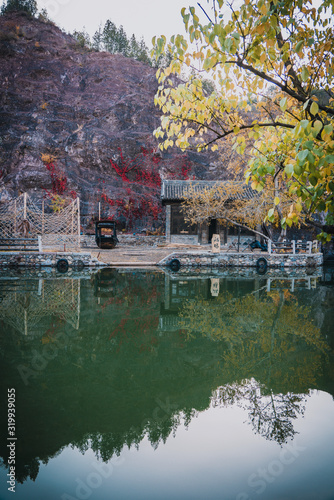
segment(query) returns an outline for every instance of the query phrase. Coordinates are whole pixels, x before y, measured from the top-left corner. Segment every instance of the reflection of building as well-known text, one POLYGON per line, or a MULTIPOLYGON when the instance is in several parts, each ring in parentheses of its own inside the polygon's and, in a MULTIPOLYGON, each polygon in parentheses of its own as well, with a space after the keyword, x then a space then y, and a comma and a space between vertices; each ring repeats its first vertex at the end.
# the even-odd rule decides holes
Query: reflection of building
POLYGON ((265 277, 257 274, 256 270, 247 270, 247 277, 242 277, 236 272, 234 276, 230 269, 212 273, 206 272, 191 274, 184 272, 170 273, 166 270, 165 279, 165 286, 164 301, 161 305, 160 311, 159 328, 160 331, 173 331, 186 327, 187 320, 180 315, 182 308, 186 301, 195 303, 202 300, 207 301, 214 301, 216 297, 224 295, 225 293, 232 294, 234 299, 240 298, 250 294, 257 296, 261 293, 271 292, 275 290, 288 290, 291 292, 295 292, 299 290, 310 290, 317 287, 317 282, 321 275, 321 270, 316 270, 309 276, 302 272, 297 272, 292 276, 285 275, 282 270, 281 273, 273 272, 265 277))
POLYGON ((180 274, 171 274, 165 273, 165 290, 164 301, 161 305, 160 313, 159 328, 160 331, 173 331, 186 326, 183 318, 180 318, 179 314, 185 301, 196 302, 202 300, 208 301, 213 300, 221 293, 228 291, 236 296, 254 292, 259 290, 260 286, 264 288, 258 277, 250 279, 246 279, 240 282, 240 278, 223 279, 219 281, 219 276, 215 275, 211 276, 198 274, 183 276, 180 274))
POLYGON ((210 279, 198 279, 198 276, 172 279, 167 273, 165 276, 165 286, 164 303, 161 304, 159 327, 160 331, 172 331, 180 328, 180 320, 178 313, 181 308, 184 301, 187 300, 210 299, 210 279))
POLYGON ((269 292, 273 290, 282 288, 286 289, 290 289, 291 293, 298 289, 305 289, 310 290, 317 287, 317 281, 318 277, 310 276, 306 276, 304 277, 294 277, 281 279, 279 278, 267 278, 267 291, 269 292))
MULTIPOLYGON (((167 241, 173 242, 199 244, 206 244, 210 242, 213 234, 219 234, 222 245, 234 239, 238 236, 238 228, 219 224, 217 220, 213 219, 200 225, 190 225, 185 219, 181 207, 185 194, 189 188, 199 192, 218 186, 223 186, 225 181, 192 181, 170 180, 163 180, 162 184, 161 195, 162 202, 166 207, 166 237, 167 241)), ((241 240, 250 238, 253 234, 252 232, 239 228, 240 232, 241 240)), ((254 192, 250 187, 245 187, 243 197, 250 198, 254 197, 254 192)))
POLYGON ((30 335, 40 331, 38 326, 43 319, 47 317, 54 316, 60 318, 68 323, 75 329, 79 329, 80 309, 80 279, 66 278, 62 279, 58 277, 53 279, 27 279, 17 278, 0 280, 0 318, 3 322, 11 325, 16 330, 25 335, 30 335))

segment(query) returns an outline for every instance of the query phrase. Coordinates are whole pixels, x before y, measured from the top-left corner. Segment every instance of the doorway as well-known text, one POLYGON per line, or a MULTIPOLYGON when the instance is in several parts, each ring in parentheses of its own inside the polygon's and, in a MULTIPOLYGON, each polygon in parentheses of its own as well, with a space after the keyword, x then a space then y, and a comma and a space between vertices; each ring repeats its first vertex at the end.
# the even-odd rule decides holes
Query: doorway
POLYGON ((218 226, 217 221, 216 219, 212 219, 210 220, 209 229, 209 235, 208 242, 211 243, 213 234, 217 234, 217 228, 218 226))

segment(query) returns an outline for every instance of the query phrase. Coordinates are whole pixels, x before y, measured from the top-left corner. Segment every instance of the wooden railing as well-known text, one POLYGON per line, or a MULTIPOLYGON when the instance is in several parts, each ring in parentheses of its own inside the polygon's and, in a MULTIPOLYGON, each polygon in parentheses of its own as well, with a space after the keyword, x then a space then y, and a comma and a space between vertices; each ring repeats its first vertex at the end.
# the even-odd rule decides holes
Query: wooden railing
POLYGON ((285 240, 281 242, 272 242, 270 239, 268 242, 268 254, 277 253, 288 253, 292 254, 301 253, 305 253, 310 254, 319 252, 318 245, 318 241, 316 240, 312 241, 292 240, 289 242, 285 240))
POLYGON ((42 252, 42 243, 41 236, 39 235, 35 237, 28 237, 12 238, 0 237, 0 251, 6 250, 7 251, 37 251, 42 252))

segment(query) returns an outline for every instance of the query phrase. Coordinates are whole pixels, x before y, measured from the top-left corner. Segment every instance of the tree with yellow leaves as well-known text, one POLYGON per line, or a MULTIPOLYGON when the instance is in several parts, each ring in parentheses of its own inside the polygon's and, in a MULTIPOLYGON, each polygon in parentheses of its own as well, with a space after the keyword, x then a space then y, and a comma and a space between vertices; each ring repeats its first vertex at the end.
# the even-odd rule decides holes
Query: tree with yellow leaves
MULTIPOLYGON (((286 195, 283 189, 277 183, 268 181, 266 189, 259 192, 248 189, 244 183, 239 181, 227 181, 223 183, 217 183, 202 190, 196 189, 196 183, 190 185, 183 195, 184 199, 182 206, 183 213, 185 218, 190 224, 205 223, 209 224, 210 220, 215 219, 222 224, 226 224, 244 228, 253 232, 263 238, 270 239, 267 235, 271 232, 269 226, 266 227, 265 233, 259 230, 265 220, 268 220, 268 211, 270 211, 273 204, 272 199, 274 198, 275 209, 271 218, 271 222, 274 226, 278 226, 282 217, 288 215, 292 206, 290 197, 286 195), (279 205, 277 202, 277 194, 281 190, 279 205)), ((299 224, 305 220, 305 215, 300 213, 299 224)), ((282 227, 281 237, 285 236, 285 231, 282 227)))
MULTIPOLYGON (((164 36, 153 40, 157 57, 166 49, 173 58, 169 66, 157 72, 159 87, 154 101, 164 113, 154 135, 162 140, 161 148, 176 145, 182 149, 195 148, 199 151, 209 148, 217 149, 219 139, 234 136, 236 149, 242 154, 249 138, 254 144, 246 173, 246 181, 259 192, 265 191, 276 179, 291 202, 289 211, 281 216, 281 225, 285 227, 299 222, 302 213, 308 222, 321 227, 323 240, 330 240, 334 230, 334 104, 332 88, 334 69, 333 59, 334 31, 330 20, 334 13, 334 0, 322 0, 313 5, 312 0, 244 0, 237 9, 223 0, 208 0, 209 7, 205 9, 199 4, 198 11, 193 7, 181 11, 187 36, 179 35, 173 36, 168 44, 164 36), (190 66, 200 64, 199 77, 193 76, 186 82, 178 82, 173 75, 180 73, 184 65, 190 66), (202 73, 206 73, 215 80, 217 90, 209 94, 203 90, 202 73), (271 88, 275 89, 274 95, 270 95, 271 88)), ((275 206, 281 205, 281 192, 276 192, 266 216, 271 222, 275 216, 275 206)))

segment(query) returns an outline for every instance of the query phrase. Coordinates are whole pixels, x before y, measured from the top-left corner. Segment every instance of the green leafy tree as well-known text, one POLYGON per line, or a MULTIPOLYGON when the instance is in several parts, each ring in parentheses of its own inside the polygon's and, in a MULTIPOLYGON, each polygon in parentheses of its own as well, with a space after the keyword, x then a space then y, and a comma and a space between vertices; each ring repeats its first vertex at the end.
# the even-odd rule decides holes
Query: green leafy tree
MULTIPOLYGON (((167 68, 158 70, 159 89, 154 102, 163 110, 161 125, 154 134, 162 140, 161 148, 176 145, 182 149, 195 148, 200 151, 207 148, 217 149, 219 140, 234 136, 236 149, 243 155, 248 140, 254 143, 245 177, 255 190, 261 191, 277 179, 291 200, 291 210, 280 220, 283 228, 299 222, 301 213, 307 222, 321 227, 323 239, 330 240, 334 230, 334 122, 333 65, 334 32, 331 19, 334 13, 334 1, 324 0, 313 4, 311 0, 244 0, 237 9, 224 0, 208 1, 213 7, 206 11, 200 4, 197 12, 194 7, 181 11, 187 35, 174 35, 168 44, 164 36, 154 40, 156 58, 167 51, 174 58, 167 68), (194 76, 189 81, 176 84, 171 75, 181 73, 184 65, 200 67, 200 76, 205 72, 215 80, 217 91, 207 94, 201 77, 194 76)), ((271 221, 275 206, 281 202, 279 191, 272 201, 273 206, 267 217, 271 221)))
POLYGON ((107 20, 103 28, 100 26, 93 36, 91 47, 98 51, 103 50, 113 54, 118 53, 123 55, 146 63, 151 65, 152 63, 149 53, 149 50, 145 43, 144 39, 142 38, 138 41, 134 34, 129 39, 122 25, 118 28, 112 21, 107 20))
POLYGON ((118 52, 126 56, 128 55, 129 43, 126 33, 122 25, 118 28, 117 33, 116 42, 117 52, 118 52))
POLYGON ((169 66, 172 61, 172 55, 170 52, 166 51, 167 52, 161 52, 157 57, 153 57, 151 60, 151 65, 156 68, 165 68, 169 66))
POLYGON ((107 20, 104 26, 102 33, 102 49, 111 53, 116 53, 118 48, 117 43, 117 28, 115 24, 111 21, 107 20))
POLYGON ((52 23, 51 19, 49 17, 47 10, 44 8, 39 12, 38 19, 41 21, 45 23, 52 23))
POLYGON ((123 27, 121 26, 118 28, 111 20, 107 20, 104 26, 102 33, 101 39, 102 45, 102 49, 111 53, 120 53, 126 56, 128 55, 128 50, 129 42, 126 34, 123 27))
POLYGON ((75 30, 72 35, 77 40, 78 44, 82 47, 88 47, 88 49, 91 45, 90 37, 88 33, 83 29, 84 30, 80 31, 75 30))
POLYGON ((103 29, 101 23, 98 29, 94 34, 92 38, 92 48, 98 51, 102 50, 103 38, 103 29))
POLYGON ((151 59, 150 59, 148 47, 147 47, 143 38, 141 38, 139 44, 139 51, 137 59, 141 61, 146 63, 151 64, 151 59))
POLYGON ((36 0, 7 0, 7 2, 2 6, 1 10, 1 14, 4 14, 17 11, 22 11, 26 12, 32 16, 35 16, 37 12, 37 5, 36 0))

